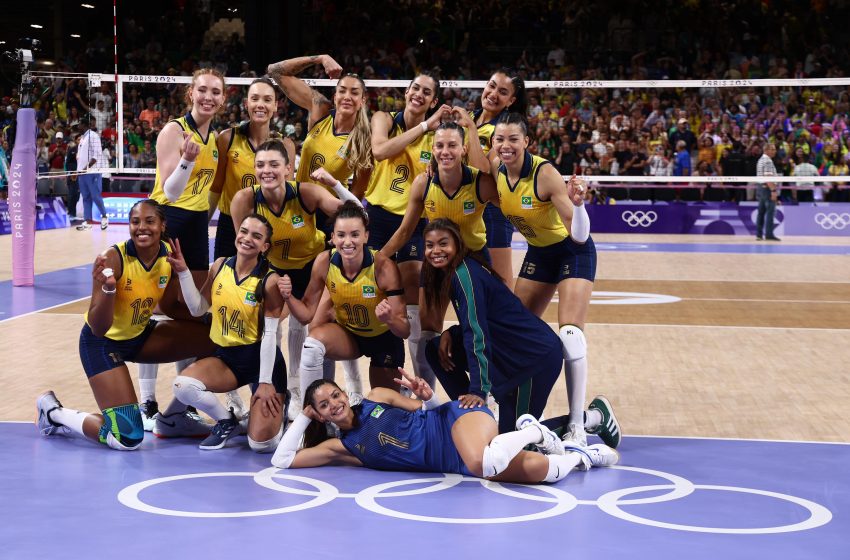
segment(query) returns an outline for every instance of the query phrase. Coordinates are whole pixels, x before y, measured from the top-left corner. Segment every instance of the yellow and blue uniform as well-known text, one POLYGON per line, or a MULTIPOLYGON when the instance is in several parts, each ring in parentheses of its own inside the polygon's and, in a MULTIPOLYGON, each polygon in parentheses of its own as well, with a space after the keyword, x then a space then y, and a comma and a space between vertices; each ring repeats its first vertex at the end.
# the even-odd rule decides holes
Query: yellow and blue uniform
MULTIPOLYGON (((334 129, 334 120, 335 112, 333 109, 327 116, 316 122, 307 135, 302 146, 300 164, 295 178, 301 182, 311 182, 310 174, 321 166, 345 186, 352 173, 351 169, 348 164, 343 148, 348 138, 349 133, 337 133, 334 129)), ((324 187, 332 194, 336 195, 332 188, 324 187)))
POLYGON ((451 473, 475 476, 465 465, 452 439, 451 430, 454 423, 460 416, 473 412, 484 412, 493 415, 488 408, 461 409, 457 401, 446 403, 435 409, 427 411, 421 410, 409 411, 386 404, 365 399, 352 408, 356 418, 353 428, 342 433, 340 440, 344 447, 366 467, 381 470, 451 473))
POLYGON ((552 200, 541 200, 537 191, 538 176, 542 167, 552 162, 526 152, 519 178, 514 186, 510 183, 506 166, 500 165, 496 182, 502 211, 507 218, 527 240, 529 248, 520 271, 520 277, 547 283, 557 283, 566 278, 582 278, 593 281, 595 277, 596 259, 595 245, 590 237, 584 244, 573 243, 552 200))
MULTIPOLYGON (((431 161, 434 132, 428 131, 403 149, 399 154, 375 164, 366 192, 365 197, 369 205, 367 209, 370 220, 370 230, 369 247, 379 250, 386 244, 401 224, 409 198, 412 185, 416 176, 424 171, 431 161)), ((424 242, 422 232, 425 223, 423 218, 418 224, 412 236, 397 254, 396 258, 398 262, 413 261, 421 261, 423 257, 424 242)), ((393 138, 405 132, 404 111, 391 113, 392 125, 387 138, 393 138)))
POLYGON ((117 279, 114 306, 112 326, 103 337, 94 336, 88 323, 88 313, 85 314, 86 323, 81 332, 79 350, 82 363, 88 378, 133 360, 134 356, 143 346, 156 324, 151 318, 153 311, 161 299, 171 277, 171 265, 167 262, 168 246, 162 241, 156 258, 148 268, 139 258, 133 240, 128 240, 114 246, 121 258, 121 269, 115 271, 117 279))
POLYGON ((444 218, 450 219, 458 225, 464 242, 471 251, 480 251, 486 247, 486 236, 484 222, 482 216, 487 203, 481 199, 480 190, 480 171, 476 168, 463 165, 461 182, 459 188, 453 195, 449 196, 441 185, 438 171, 428 181, 423 198, 425 216, 428 221, 444 218))
POLYGON ((275 212, 266 201, 261 186, 254 186, 254 212, 265 217, 272 226, 273 234, 267 257, 273 269, 282 275, 287 273, 293 280, 293 294, 298 298, 302 297, 309 282, 313 260, 325 249, 325 234, 317 228, 315 214, 306 209, 300 195, 300 184, 296 181, 287 181, 284 186, 284 201, 279 212, 275 212))
MULTIPOLYGON (((210 338, 218 347, 214 355, 225 363, 235 375, 240 386, 258 382, 259 377, 260 349, 264 316, 263 296, 266 280, 271 272, 267 272, 262 258, 248 276, 238 278, 236 270, 236 255, 224 261, 214 277, 211 288, 211 317, 210 338)), ((286 393, 286 373, 284 360, 277 348, 272 381, 279 393, 286 393)))
POLYGON ((372 365, 379 367, 402 367, 404 362, 404 352, 402 340, 391 332, 388 326, 377 318, 375 310, 379 302, 387 297, 384 291, 379 287, 376 279, 375 260, 376 250, 365 250, 360 270, 353 278, 347 278, 343 266, 342 255, 333 249, 330 254, 326 285, 332 300, 336 317, 336 322, 353 336, 357 342, 362 354, 372 358, 372 365))
MULTIPOLYGON (((485 207, 483 215, 486 232, 486 245, 490 248, 510 248, 514 229, 512 225, 504 215, 499 207, 491 204, 485 207)), ((498 120, 508 111, 504 111, 492 119, 478 126, 478 138, 485 155, 489 154, 492 144, 492 137, 498 120)), ((473 119, 477 122, 484 110, 479 108, 473 114, 473 119)))
POLYGON ((542 414, 551 390, 559 376, 563 365, 563 356, 560 338, 546 323, 529 311, 504 283, 474 259, 466 257, 452 274, 451 298, 459 323, 449 329, 452 342, 452 358, 456 367, 451 371, 443 369, 439 359, 439 337, 429 342, 425 352, 428 361, 450 398, 456 399, 463 394, 475 394, 485 398, 489 391, 500 405, 499 432, 514 431, 516 418, 525 413, 530 413, 538 417, 542 414))
POLYGON ((176 123, 183 131, 191 134, 193 142, 201 147, 184 191, 175 203, 169 202, 165 194, 163 186, 166 179, 161 174, 157 165, 154 188, 150 197, 165 207, 167 234, 170 238, 179 240, 184 258, 190 270, 207 271, 209 263, 208 214, 209 206, 208 193, 215 176, 219 156, 215 136, 210 130, 205 138, 201 135, 190 112, 184 116, 170 121, 176 123))

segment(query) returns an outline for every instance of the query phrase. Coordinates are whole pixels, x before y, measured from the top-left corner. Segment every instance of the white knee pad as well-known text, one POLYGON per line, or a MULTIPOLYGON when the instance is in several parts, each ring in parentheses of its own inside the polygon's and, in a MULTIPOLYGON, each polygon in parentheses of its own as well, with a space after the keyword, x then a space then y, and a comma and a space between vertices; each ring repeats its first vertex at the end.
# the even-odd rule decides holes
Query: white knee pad
POLYGON ((569 362, 579 360, 586 357, 587 349, 587 344, 586 339, 582 330, 576 326, 567 324, 563 326, 559 332, 559 336, 562 342, 565 359, 569 362))
POLYGON ((106 437, 106 445, 112 449, 120 451, 132 451, 136 450, 141 446, 142 442, 140 442, 132 446, 127 446, 122 443, 115 438, 112 433, 108 433, 106 437))
POLYGON ((179 375, 175 377, 173 384, 173 390, 175 398, 185 405, 197 407, 198 402, 202 399, 202 395, 206 392, 206 387, 204 383, 197 379, 186 376, 179 375))
POLYGON ((283 435, 283 427, 281 424, 281 427, 277 434, 272 438, 266 441, 259 442, 252 439, 249 434, 248 440, 250 448, 255 452, 260 453, 271 453, 275 451, 283 435))
POLYGON ((300 389, 302 398, 306 395, 306 390, 309 385, 315 381, 323 377, 323 365, 326 349, 323 343, 318 340, 311 337, 307 337, 303 346, 299 374, 300 389))
POLYGON ((500 445, 500 442, 494 440, 489 445, 485 447, 482 462, 483 477, 490 477, 496 476, 505 470, 508 466, 513 457, 504 446, 500 445))

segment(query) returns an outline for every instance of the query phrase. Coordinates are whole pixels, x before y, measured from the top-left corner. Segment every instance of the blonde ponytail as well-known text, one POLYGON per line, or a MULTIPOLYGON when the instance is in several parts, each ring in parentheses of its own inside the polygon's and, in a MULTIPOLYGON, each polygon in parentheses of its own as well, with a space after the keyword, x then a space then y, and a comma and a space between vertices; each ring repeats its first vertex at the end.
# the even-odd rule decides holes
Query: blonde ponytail
POLYGON ((355 117, 355 124, 346 141, 343 147, 343 152, 348 166, 355 175, 361 171, 371 168, 373 165, 373 161, 371 147, 371 130, 365 99, 363 104, 355 117))

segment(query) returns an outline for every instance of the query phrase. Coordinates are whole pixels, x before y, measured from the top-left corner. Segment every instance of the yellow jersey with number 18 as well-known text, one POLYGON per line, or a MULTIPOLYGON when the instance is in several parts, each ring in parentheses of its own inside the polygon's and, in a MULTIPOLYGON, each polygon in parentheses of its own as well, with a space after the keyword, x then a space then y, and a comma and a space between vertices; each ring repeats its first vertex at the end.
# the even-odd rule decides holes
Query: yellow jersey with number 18
POLYGON ((470 250, 477 251, 481 250, 486 244, 486 231, 483 219, 483 214, 486 203, 481 200, 479 190, 480 171, 476 168, 463 165, 461 183, 459 189, 450 197, 441 186, 439 174, 435 174, 428 182, 423 200, 425 217, 430 221, 440 218, 448 218, 458 225, 464 242, 470 250))
POLYGON ((300 184, 295 181, 287 181, 285 185, 284 201, 278 214, 266 202, 261 186, 254 186, 254 211, 268 219, 273 229, 271 244, 267 257, 275 270, 293 269, 301 269, 323 251, 325 246, 325 233, 316 228, 315 214, 305 208, 300 196, 300 184))
MULTIPOLYGON (((404 215, 408 200, 411 186, 416 176, 424 171, 430 163, 434 132, 429 131, 407 146, 398 154, 381 162, 376 162, 366 191, 365 197, 370 204, 381 207, 387 211, 400 216, 404 215)), ((403 112, 390 113, 392 124, 388 137, 393 138, 406 132, 403 112)))
POLYGON ((338 324, 353 334, 365 337, 376 337, 388 331, 389 327, 378 319, 375 313, 376 305, 386 297, 384 292, 377 286, 375 267, 375 250, 365 249, 361 269, 353 279, 346 278, 341 255, 335 250, 331 250, 326 286, 331 296, 338 324))
MULTIPOLYGON (((304 141, 301 152, 301 157, 296 179, 301 182, 315 182, 309 177, 312 172, 321 167, 328 171, 332 176, 345 186, 352 173, 345 158, 343 147, 348 138, 349 134, 345 133, 338 134, 334 129, 334 119, 335 111, 331 111, 329 115, 314 124, 304 141)), ((331 194, 336 195, 332 188, 325 187, 331 194)))
POLYGON ((532 156, 526 152, 519 179, 515 185, 511 185, 508 179, 507 170, 504 164, 499 167, 497 186, 501 210, 506 217, 526 239, 529 245, 544 247, 563 241, 569 234, 551 200, 543 201, 539 199, 537 191, 538 174, 544 165, 552 165, 549 161, 537 156, 532 156))
POLYGON ((117 281, 114 305, 112 325, 104 336, 112 340, 120 341, 129 340, 141 334, 147 325, 156 306, 161 299, 171 276, 171 266, 166 259, 169 252, 168 247, 164 242, 160 242, 159 254, 149 268, 139 259, 135 246, 131 239, 113 246, 121 256, 121 270, 115 271, 120 277, 117 281))
POLYGON ((172 206, 192 211, 209 211, 208 193, 216 172, 219 156, 215 136, 210 129, 205 139, 200 133, 190 112, 186 115, 171 121, 177 123, 183 131, 191 134, 193 142, 200 146, 200 152, 197 157, 185 189, 178 199, 174 203, 169 202, 164 192, 163 185, 166 178, 161 177, 159 166, 157 164, 154 189, 149 197, 161 204, 172 206))
POLYGON ((210 329, 210 338, 217 346, 230 347, 253 344, 259 340, 265 277, 261 270, 262 263, 258 263, 252 272, 244 278, 237 278, 236 268, 236 255, 225 260, 213 280, 211 288, 211 303, 212 323, 210 329))

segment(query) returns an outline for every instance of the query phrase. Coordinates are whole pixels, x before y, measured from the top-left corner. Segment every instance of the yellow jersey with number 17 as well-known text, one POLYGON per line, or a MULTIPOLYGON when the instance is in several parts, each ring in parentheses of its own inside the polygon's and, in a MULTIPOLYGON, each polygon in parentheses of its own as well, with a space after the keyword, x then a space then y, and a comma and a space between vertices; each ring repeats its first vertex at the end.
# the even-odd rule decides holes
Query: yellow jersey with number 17
POLYGON ((551 200, 543 201, 538 198, 537 183, 540 170, 544 165, 552 165, 549 161, 537 156, 533 156, 526 152, 520 176, 515 185, 510 184, 504 163, 498 168, 497 187, 501 210, 506 217, 526 239, 529 245, 544 247, 563 241, 569 234, 551 200))
POLYGON ((435 174, 428 182, 423 200, 425 217, 430 221, 440 218, 448 218, 458 225, 464 242, 470 250, 479 251, 486 245, 486 231, 483 219, 483 214, 486 203, 481 200, 479 189, 480 172, 476 168, 463 165, 461 182, 457 191, 450 197, 441 186, 439 174, 435 174))
MULTIPOLYGON (((365 197, 371 205, 379 206, 387 211, 400 216, 404 215, 408 200, 411 186, 416 176, 424 171, 430 163, 434 132, 430 130, 404 148, 399 154, 387 159, 376 163, 370 178, 365 197)), ((393 138, 406 132, 403 112, 391 113, 392 125, 387 138, 393 138)))
POLYGON ((287 181, 284 186, 285 190, 284 201, 279 212, 275 212, 266 200, 260 186, 254 186, 254 211, 268 219, 272 226, 273 234, 267 256, 273 268, 277 270, 294 269, 301 269, 323 251, 325 246, 325 233, 316 228, 315 213, 307 211, 300 197, 300 184, 295 181, 287 181))
MULTIPOLYGON (((300 164, 295 178, 301 182, 315 182, 309 177, 312 172, 321 167, 328 171, 332 176, 345 186, 352 173, 345 158, 343 147, 348 138, 348 133, 337 133, 334 129, 334 119, 335 111, 332 110, 329 115, 314 124, 304 141, 302 146, 300 164)), ((332 188, 324 187, 332 194, 336 195, 332 188)))
POLYGON ((209 211, 208 193, 216 172, 219 156, 215 136, 210 129, 205 139, 200 133, 190 112, 186 115, 171 121, 177 123, 183 131, 191 134, 193 142, 200 146, 200 152, 197 157, 186 186, 178 200, 172 203, 168 201, 163 188, 165 178, 161 177, 159 165, 156 169, 155 184, 150 197, 159 203, 192 211, 209 211))
POLYGON ((261 272, 262 263, 258 263, 251 273, 240 279, 236 272, 236 255, 225 260, 213 280, 211 288, 211 305, 212 321, 210 329, 210 338, 217 346, 230 347, 253 344, 259 340, 262 309, 262 300, 266 275, 261 272))
POLYGON ((164 242, 160 242, 159 251, 153 263, 148 267, 139 259, 135 245, 131 239, 113 246, 121 256, 121 269, 115 272, 121 276, 117 281, 114 305, 112 325, 104 336, 109 339, 119 341, 129 340, 141 334, 147 325, 156 306, 161 299, 171 276, 171 266, 166 259, 169 252, 168 247, 164 242))
POLYGON ((376 280, 375 261, 376 251, 365 249, 361 269, 353 279, 346 277, 343 267, 342 257, 335 249, 330 252, 330 259, 326 282, 333 304, 337 323, 353 334, 365 337, 376 337, 388 331, 389 327, 378 319, 375 313, 376 305, 387 296, 379 287, 376 280))

